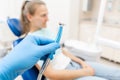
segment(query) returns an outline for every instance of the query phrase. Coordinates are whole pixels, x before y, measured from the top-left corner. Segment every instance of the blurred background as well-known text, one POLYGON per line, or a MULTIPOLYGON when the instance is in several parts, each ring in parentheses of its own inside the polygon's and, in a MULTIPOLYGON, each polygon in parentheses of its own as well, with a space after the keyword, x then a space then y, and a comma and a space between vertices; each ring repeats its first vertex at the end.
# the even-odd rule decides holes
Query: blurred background
MULTIPOLYGON (((65 23, 64 30, 61 42, 64 42, 69 49, 73 48, 72 49, 72 50, 77 56, 80 55, 79 52, 83 52, 83 55, 86 54, 94 53, 99 54, 95 56, 98 57, 99 57, 99 61, 104 64, 119 67, 120 69, 120 0, 42 0, 46 2, 49 12, 49 17, 48 28, 50 28, 55 35, 57 31, 59 22, 65 23), (73 51, 75 50, 78 50, 78 52, 73 51)), ((26 0, 0 0, 1 1, 0 4, 0 58, 1 58, 7 54, 12 48, 12 42, 18 38, 12 33, 7 24, 7 18, 20 18, 20 14, 22 3, 26 0)), ((21 77, 18 77, 17 80, 22 80, 21 77)), ((96 59, 93 57, 92 57, 92 58, 96 59)))

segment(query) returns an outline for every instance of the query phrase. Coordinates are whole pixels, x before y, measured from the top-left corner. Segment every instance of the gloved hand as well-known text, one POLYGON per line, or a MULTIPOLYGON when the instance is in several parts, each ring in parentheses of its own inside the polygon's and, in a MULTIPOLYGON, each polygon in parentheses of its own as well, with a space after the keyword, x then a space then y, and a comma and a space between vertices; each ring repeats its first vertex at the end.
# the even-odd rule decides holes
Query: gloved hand
POLYGON ((2 59, 0 61, 0 80, 12 80, 16 77, 21 74, 26 70, 30 69, 39 59, 45 55, 47 55, 49 53, 54 52, 58 47, 59 49, 59 44, 56 43, 52 40, 41 37, 36 37, 31 35, 27 35, 29 36, 25 36, 27 37, 25 38, 15 47, 13 49, 9 54, 2 59))

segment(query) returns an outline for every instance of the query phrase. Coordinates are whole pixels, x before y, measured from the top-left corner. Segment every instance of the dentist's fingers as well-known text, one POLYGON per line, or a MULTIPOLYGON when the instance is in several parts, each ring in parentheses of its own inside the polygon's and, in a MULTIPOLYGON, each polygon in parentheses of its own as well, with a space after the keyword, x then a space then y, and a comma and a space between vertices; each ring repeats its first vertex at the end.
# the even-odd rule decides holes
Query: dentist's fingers
POLYGON ((59 48, 60 48, 60 45, 59 44, 54 42, 55 43, 51 43, 46 45, 40 46, 38 47, 38 51, 40 51, 41 52, 42 50, 42 55, 41 53, 37 54, 41 57, 47 54, 51 54, 49 53, 53 52, 59 48))
POLYGON ((30 40, 33 40, 34 43, 39 45, 43 45, 48 44, 54 42, 54 40, 44 37, 37 36, 33 35, 35 36, 31 35, 28 35, 26 38, 26 39, 31 38, 30 40))

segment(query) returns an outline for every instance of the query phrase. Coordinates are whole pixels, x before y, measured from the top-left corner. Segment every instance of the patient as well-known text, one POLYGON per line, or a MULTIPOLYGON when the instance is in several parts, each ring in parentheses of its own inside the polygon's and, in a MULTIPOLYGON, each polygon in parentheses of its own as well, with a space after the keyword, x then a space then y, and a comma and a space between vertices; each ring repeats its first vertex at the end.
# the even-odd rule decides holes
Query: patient
MULTIPOLYGON (((81 59, 74 56, 66 49, 64 48, 60 48, 62 49, 57 50, 53 60, 51 62, 44 73, 44 74, 48 79, 53 80, 120 80, 120 69, 115 68, 103 65, 99 63, 86 61, 87 62, 82 61, 81 59)), ((48 19, 48 11, 46 5, 43 1, 39 0, 34 0, 32 1, 25 1, 25 2, 22 7, 21 16, 21 23, 23 27, 23 34, 25 34, 26 35, 31 33, 32 34, 36 36, 42 36, 50 38, 54 38, 50 36, 52 35, 51 34, 47 28, 46 29, 47 25, 46 26, 48 19)), ((42 65, 38 64, 37 64, 36 65, 36 66, 39 70, 42 65)))

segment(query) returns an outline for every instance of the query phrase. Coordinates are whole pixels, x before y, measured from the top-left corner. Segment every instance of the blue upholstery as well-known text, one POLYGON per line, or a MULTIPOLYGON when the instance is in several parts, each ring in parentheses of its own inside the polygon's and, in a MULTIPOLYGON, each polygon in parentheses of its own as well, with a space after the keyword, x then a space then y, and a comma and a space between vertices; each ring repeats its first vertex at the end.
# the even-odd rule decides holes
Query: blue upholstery
MULTIPOLYGON (((21 36, 22 30, 20 23, 20 21, 18 19, 14 18, 10 19, 8 19, 7 22, 9 27, 14 34, 15 35, 18 37, 21 36)), ((39 71, 34 65, 32 68, 26 71, 22 74, 23 80, 37 80, 38 75, 39 71)), ((14 41, 13 42, 13 46, 15 46, 23 40, 25 38, 20 38, 14 41)))
POLYGON ((20 35, 21 37, 22 30, 22 26, 21 28, 20 21, 18 19, 14 18, 10 19, 8 17, 7 22, 9 27, 14 34, 14 35, 19 37, 20 35))

